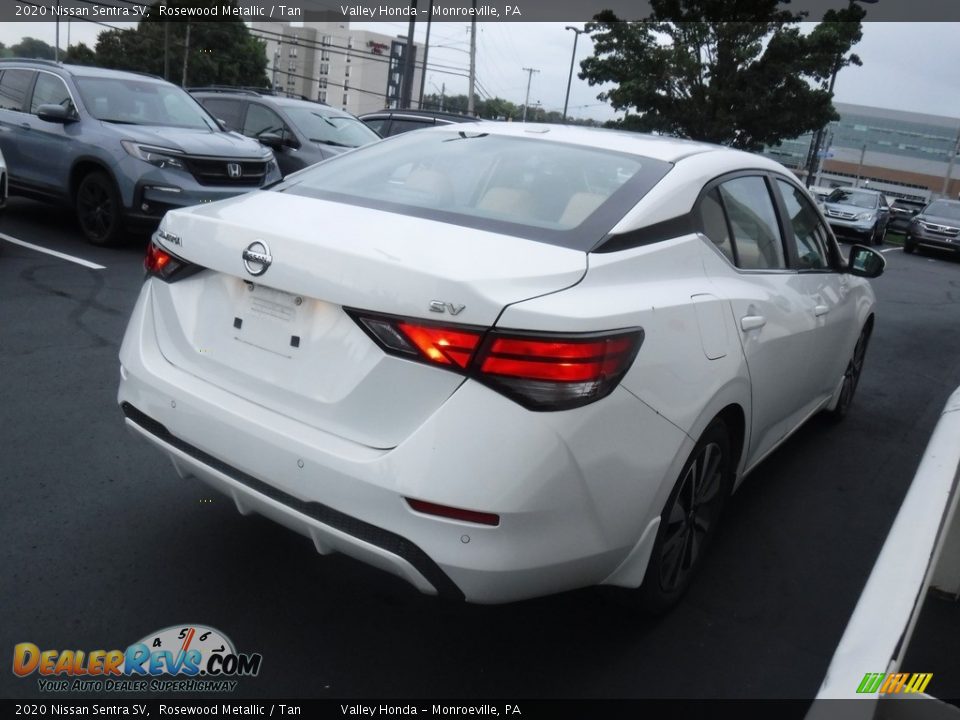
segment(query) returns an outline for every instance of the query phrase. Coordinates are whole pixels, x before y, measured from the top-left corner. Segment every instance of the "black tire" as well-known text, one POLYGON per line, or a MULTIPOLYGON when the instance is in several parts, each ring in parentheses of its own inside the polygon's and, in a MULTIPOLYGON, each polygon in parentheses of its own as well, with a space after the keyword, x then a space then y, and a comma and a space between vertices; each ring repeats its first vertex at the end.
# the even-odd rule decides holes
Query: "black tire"
POLYGON ((878 222, 874 227, 871 237, 872 245, 879 246, 883 244, 886 233, 886 226, 881 226, 878 222))
POLYGON ((858 339, 851 358, 843 377, 843 384, 837 406, 829 413, 833 419, 839 421, 845 418, 849 412, 861 376, 866 353, 873 327, 868 325, 862 331, 858 339))
POLYGON ((93 171, 83 177, 78 186, 75 199, 75 208, 79 225, 87 241, 93 245, 102 246, 115 245, 120 239, 122 231, 122 206, 119 194, 111 178, 105 172, 93 171))
POLYGON ((662 613, 676 605, 688 587, 713 536, 732 486, 733 462, 730 434, 724 421, 717 418, 706 429, 687 460, 662 512, 660 525, 643 582, 636 592, 636 601, 641 608, 653 613, 662 613))
POLYGON ((909 254, 913 254, 915 250, 915 245, 905 240, 903 248, 903 252, 909 254))

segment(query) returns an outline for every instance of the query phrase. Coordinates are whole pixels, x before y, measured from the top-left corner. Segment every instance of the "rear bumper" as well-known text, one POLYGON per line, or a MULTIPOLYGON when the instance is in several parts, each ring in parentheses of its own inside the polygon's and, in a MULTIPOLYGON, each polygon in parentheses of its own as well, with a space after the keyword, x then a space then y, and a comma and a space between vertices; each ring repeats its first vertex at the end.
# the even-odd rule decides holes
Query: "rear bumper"
MULTIPOLYGON (((310 427, 213 386, 165 361, 156 346, 148 281, 142 290, 121 348, 121 381, 118 398, 130 428, 170 456, 181 475, 196 477, 233 499, 240 512, 257 512, 312 539, 319 553, 340 552, 406 579, 420 591, 482 603, 508 602, 602 583, 622 565, 660 511, 693 441, 622 388, 593 405, 561 413, 532 413, 477 383, 466 382, 420 427, 393 449, 371 448, 310 427), (500 515, 500 525, 493 527, 421 514, 409 507, 408 498, 500 515)), ((617 576, 638 577, 635 571, 617 576)))

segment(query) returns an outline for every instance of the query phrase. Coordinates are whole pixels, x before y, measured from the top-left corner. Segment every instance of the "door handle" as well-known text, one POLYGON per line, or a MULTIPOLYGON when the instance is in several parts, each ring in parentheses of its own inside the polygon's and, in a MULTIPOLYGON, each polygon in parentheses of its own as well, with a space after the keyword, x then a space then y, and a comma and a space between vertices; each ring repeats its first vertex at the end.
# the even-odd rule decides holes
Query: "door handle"
POLYGON ((814 312, 815 316, 820 317, 830 313, 830 309, 827 305, 819 304, 814 307, 814 312))
POLYGON ((761 328, 765 325, 767 321, 765 317, 758 315, 749 315, 741 318, 741 327, 743 331, 748 331, 761 328))
POLYGON ((20 123, 20 127, 27 130, 31 129, 31 125, 29 123, 23 122, 25 123, 20 123))

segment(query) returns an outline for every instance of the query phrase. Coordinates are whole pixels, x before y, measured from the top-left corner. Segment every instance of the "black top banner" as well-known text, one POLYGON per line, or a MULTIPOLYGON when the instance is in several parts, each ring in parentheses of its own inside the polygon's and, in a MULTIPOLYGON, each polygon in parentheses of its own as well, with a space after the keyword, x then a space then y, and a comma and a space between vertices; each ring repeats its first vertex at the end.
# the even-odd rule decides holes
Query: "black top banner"
MULTIPOLYGON (((232 18, 250 21, 315 22, 331 21, 374 22, 409 20, 443 22, 547 22, 586 22, 602 10, 611 10, 622 20, 638 21, 648 18, 651 12, 650 0, 478 0, 349 0, 223 0, 204 8, 172 6, 162 0, 15 0, 0 3, 0 21, 48 21, 85 19, 104 22, 139 21, 149 14, 156 18, 176 22, 214 22, 232 18)), ((781 3, 782 9, 795 13, 805 13, 808 20, 819 21, 827 10, 844 8, 851 2, 860 3, 868 13, 864 21, 899 22, 960 22, 960 3, 955 0, 916 0, 906 3, 895 0, 793 0, 781 3)), ((729 20, 750 21, 748 16, 730 15, 729 20)))

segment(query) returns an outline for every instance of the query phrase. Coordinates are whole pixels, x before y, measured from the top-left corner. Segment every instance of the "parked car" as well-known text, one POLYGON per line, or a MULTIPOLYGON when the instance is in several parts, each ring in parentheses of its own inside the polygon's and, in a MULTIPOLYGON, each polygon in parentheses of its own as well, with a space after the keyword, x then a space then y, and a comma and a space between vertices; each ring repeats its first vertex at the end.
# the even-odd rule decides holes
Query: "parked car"
POLYGON ((905 232, 913 218, 924 209, 927 204, 923 201, 904 199, 895 199, 890 205, 890 220, 888 224, 888 229, 900 232, 905 232))
POLYGON ((364 147, 313 166, 267 191, 167 214, 146 255, 147 277, 122 342, 119 402, 129 427, 169 455, 179 470, 227 494, 243 512, 256 511, 311 538, 320 553, 341 552, 401 576, 421 591, 484 603, 505 602, 597 584, 631 588, 642 605, 659 611, 676 602, 692 578, 732 489, 804 421, 822 409, 842 418, 850 409, 874 323, 874 294, 867 279, 883 272, 883 255, 855 245, 846 261, 821 215, 792 174, 774 161, 732 149, 663 137, 563 126, 486 123, 424 130, 364 147))
POLYGON ((0 147, 10 161, 9 192, 65 204, 75 209, 80 227, 88 241, 101 246, 117 242, 126 226, 154 227, 168 209, 218 200, 267 185, 281 178, 271 152, 248 138, 222 130, 216 122, 189 94, 172 84, 148 75, 34 60, 0 59, 0 147))
POLYGON ((813 197, 817 204, 822 206, 822 204, 826 199, 834 190, 834 188, 830 188, 823 186, 818 186, 814 185, 807 188, 809 194, 813 197))
POLYGON ((889 206, 884 195, 877 191, 865 189, 844 187, 835 189, 823 203, 823 211, 831 227, 838 237, 846 237, 876 245, 882 245, 890 216, 889 206))
POLYGON ((477 118, 467 115, 439 111, 419 110, 398 110, 386 109, 361 115, 359 118, 382 137, 388 137, 413 130, 459 123, 477 122, 477 118))
POLYGON ((273 149, 282 174, 287 175, 350 149, 379 140, 380 136, 351 114, 320 103, 271 95, 248 89, 222 88, 194 88, 190 93, 229 129, 254 139, 273 149))
POLYGON ((927 247, 950 250, 960 254, 960 201, 941 199, 931 203, 912 219, 906 231, 904 242, 904 252, 911 253, 920 248, 927 247))

